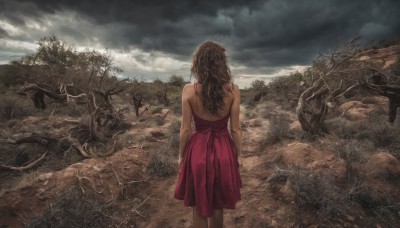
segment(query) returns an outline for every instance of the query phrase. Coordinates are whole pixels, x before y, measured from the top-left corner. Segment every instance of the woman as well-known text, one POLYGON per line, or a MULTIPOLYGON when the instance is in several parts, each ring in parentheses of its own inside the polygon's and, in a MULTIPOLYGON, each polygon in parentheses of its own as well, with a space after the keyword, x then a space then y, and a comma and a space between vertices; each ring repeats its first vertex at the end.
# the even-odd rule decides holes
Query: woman
POLYGON ((223 227, 223 208, 234 209, 236 202, 240 200, 240 188, 242 184, 239 173, 241 132, 239 119, 240 105, 240 92, 237 86, 233 85, 230 71, 225 53, 225 48, 215 42, 207 41, 199 46, 194 54, 191 71, 198 83, 184 85, 182 96, 182 119, 180 132, 179 163, 179 175, 174 197, 180 200, 184 200, 184 205, 193 207, 193 219, 194 227, 209 227, 223 227), (195 131, 191 134, 191 124, 192 116, 195 124, 195 131), (227 123, 230 118, 230 135, 227 127, 227 123))

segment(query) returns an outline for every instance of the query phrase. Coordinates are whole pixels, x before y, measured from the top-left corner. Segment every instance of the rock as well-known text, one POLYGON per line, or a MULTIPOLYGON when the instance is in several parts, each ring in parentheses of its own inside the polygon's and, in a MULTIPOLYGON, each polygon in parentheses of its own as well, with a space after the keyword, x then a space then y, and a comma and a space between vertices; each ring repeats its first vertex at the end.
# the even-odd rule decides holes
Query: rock
POLYGON ((46 173, 39 175, 38 180, 40 181, 44 181, 52 177, 53 175, 53 173, 51 172, 47 173, 46 173))
POLYGON ((296 120, 296 121, 293 122, 289 125, 290 131, 299 132, 303 131, 302 130, 300 122, 296 120))
POLYGON ((350 102, 345 102, 345 103, 338 107, 338 111, 344 114, 345 116, 350 117, 353 119, 367 118, 369 113, 374 110, 379 108, 378 107, 378 106, 374 104, 365 104, 359 101, 348 101, 350 102))
POLYGON ((390 180, 394 180, 400 178, 400 162, 392 155, 388 153, 383 153, 383 152, 371 156, 366 165, 366 170, 365 174, 367 179, 380 179, 382 178, 390 180))

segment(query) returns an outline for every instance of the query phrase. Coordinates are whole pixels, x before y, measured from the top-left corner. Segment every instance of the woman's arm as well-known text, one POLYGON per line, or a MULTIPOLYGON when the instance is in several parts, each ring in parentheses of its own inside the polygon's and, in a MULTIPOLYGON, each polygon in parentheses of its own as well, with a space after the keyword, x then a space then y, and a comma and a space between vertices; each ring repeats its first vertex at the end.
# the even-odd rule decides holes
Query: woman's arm
POLYGON ((179 165, 181 165, 183 160, 185 150, 187 146, 191 132, 191 126, 192 112, 191 107, 189 101, 190 93, 192 92, 189 87, 192 85, 188 84, 183 88, 182 95, 182 118, 180 132, 179 158, 178 161, 179 165))
POLYGON ((230 128, 232 137, 236 151, 236 153, 239 164, 241 163, 240 159, 241 153, 241 132, 239 114, 240 116, 240 92, 239 88, 235 85, 235 87, 233 90, 234 99, 231 108, 230 113, 230 128))

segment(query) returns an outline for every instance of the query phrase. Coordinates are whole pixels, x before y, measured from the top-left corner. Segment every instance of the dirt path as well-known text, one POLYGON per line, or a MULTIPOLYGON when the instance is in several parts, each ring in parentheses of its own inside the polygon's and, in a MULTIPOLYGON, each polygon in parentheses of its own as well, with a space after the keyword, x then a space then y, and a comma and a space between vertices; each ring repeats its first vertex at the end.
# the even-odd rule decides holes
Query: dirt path
MULTIPOLYGON (((285 207, 279 206, 278 199, 274 199, 267 185, 267 179, 275 169, 268 166, 268 161, 273 156, 273 152, 278 148, 259 148, 260 141, 263 140, 268 126, 268 121, 264 120, 260 126, 255 127, 249 126, 242 132, 243 138, 242 167, 240 167, 241 176, 243 184, 241 191, 242 200, 236 204, 236 210, 224 210, 224 221, 225 227, 275 227, 283 223, 288 224, 292 223, 291 218, 292 212, 287 209, 292 207, 285 207)), ((138 223, 139 227, 192 227, 192 208, 184 207, 182 202, 173 198, 177 176, 173 176, 166 178, 154 178, 150 192, 152 196, 143 212, 147 214, 148 219, 143 219, 138 223)))

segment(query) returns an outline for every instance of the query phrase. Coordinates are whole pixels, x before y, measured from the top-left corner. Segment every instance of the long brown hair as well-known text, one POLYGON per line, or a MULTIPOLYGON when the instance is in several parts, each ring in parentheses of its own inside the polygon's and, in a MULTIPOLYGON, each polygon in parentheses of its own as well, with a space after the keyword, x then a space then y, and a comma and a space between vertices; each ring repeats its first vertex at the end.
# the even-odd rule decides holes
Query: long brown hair
POLYGON ((224 88, 224 84, 232 82, 231 73, 227 62, 227 58, 225 54, 225 48, 219 44, 212 41, 206 41, 197 48, 193 56, 193 60, 191 70, 191 72, 197 80, 202 86, 201 95, 204 107, 213 114, 217 114, 225 108, 224 101, 225 92, 224 88))

